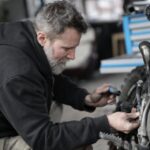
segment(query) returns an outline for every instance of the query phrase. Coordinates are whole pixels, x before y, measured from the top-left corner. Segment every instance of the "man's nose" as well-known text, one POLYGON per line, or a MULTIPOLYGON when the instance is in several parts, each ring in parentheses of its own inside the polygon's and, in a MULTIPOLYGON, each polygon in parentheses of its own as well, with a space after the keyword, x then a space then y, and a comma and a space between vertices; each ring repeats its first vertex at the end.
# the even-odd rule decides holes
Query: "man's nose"
POLYGON ((75 50, 70 50, 67 55, 67 58, 73 60, 75 59, 75 50))

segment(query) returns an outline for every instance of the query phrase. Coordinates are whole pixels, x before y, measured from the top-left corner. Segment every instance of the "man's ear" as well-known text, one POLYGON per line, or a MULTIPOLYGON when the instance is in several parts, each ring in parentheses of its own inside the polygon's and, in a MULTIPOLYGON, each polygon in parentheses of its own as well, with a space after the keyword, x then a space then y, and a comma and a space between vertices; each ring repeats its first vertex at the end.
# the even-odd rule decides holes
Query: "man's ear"
POLYGON ((40 31, 38 32, 37 33, 37 40, 42 47, 43 47, 46 42, 47 37, 46 34, 46 33, 40 31))

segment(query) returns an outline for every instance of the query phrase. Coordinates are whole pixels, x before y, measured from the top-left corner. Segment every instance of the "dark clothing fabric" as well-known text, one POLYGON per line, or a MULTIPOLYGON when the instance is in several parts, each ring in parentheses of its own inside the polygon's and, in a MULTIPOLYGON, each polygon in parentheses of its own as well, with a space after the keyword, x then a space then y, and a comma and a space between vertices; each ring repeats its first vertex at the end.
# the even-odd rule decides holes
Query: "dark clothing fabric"
POLYGON ((109 125, 106 116, 95 118, 85 118, 79 121, 73 121, 61 123, 54 123, 49 120, 49 110, 52 100, 65 104, 70 105, 76 109, 81 110, 92 111, 95 109, 84 104, 84 99, 87 94, 87 91, 76 86, 73 82, 63 75, 53 75, 45 54, 42 48, 38 43, 36 39, 36 34, 32 25, 32 23, 27 21, 28 22, 17 22, 0 24, 0 138, 11 136, 21 135, 33 150, 71 150, 86 144, 90 144, 96 142, 98 138, 99 131, 109 132, 109 125))

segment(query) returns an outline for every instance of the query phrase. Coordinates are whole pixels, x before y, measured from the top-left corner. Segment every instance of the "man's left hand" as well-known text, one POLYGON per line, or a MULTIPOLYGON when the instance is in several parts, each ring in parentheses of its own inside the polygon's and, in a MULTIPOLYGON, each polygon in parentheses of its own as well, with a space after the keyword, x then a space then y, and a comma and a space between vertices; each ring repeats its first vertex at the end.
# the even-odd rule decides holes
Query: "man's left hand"
POLYGON ((108 93, 108 92, 110 85, 111 84, 103 84, 100 88, 99 86, 96 90, 95 89, 93 93, 89 94, 85 97, 85 101, 86 105, 96 107, 101 107, 106 105, 109 104, 115 103, 116 99, 116 96, 112 94, 108 93))

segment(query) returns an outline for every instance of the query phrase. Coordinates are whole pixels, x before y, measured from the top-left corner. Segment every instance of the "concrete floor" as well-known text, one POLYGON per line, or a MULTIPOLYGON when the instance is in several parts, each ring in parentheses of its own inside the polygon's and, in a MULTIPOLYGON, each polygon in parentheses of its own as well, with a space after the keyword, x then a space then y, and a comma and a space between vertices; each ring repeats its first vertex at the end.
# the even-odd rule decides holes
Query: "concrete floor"
MULTIPOLYGON (((127 74, 111 74, 101 75, 98 73, 96 73, 90 80, 84 81, 80 81, 79 86, 85 88, 90 92, 91 92, 97 87, 103 84, 104 83, 111 83, 111 84, 119 89, 120 89, 121 84, 122 84, 124 79, 126 75, 127 74)), ((64 108, 61 121, 79 120, 84 117, 94 117, 101 116, 101 115, 110 113, 115 109, 115 105, 111 105, 101 108, 97 108, 95 112, 92 113, 82 112, 75 110, 68 106, 64 106, 64 108)), ((100 139, 97 143, 93 144, 93 146, 94 150, 108 150, 107 141, 101 140, 100 139)))

